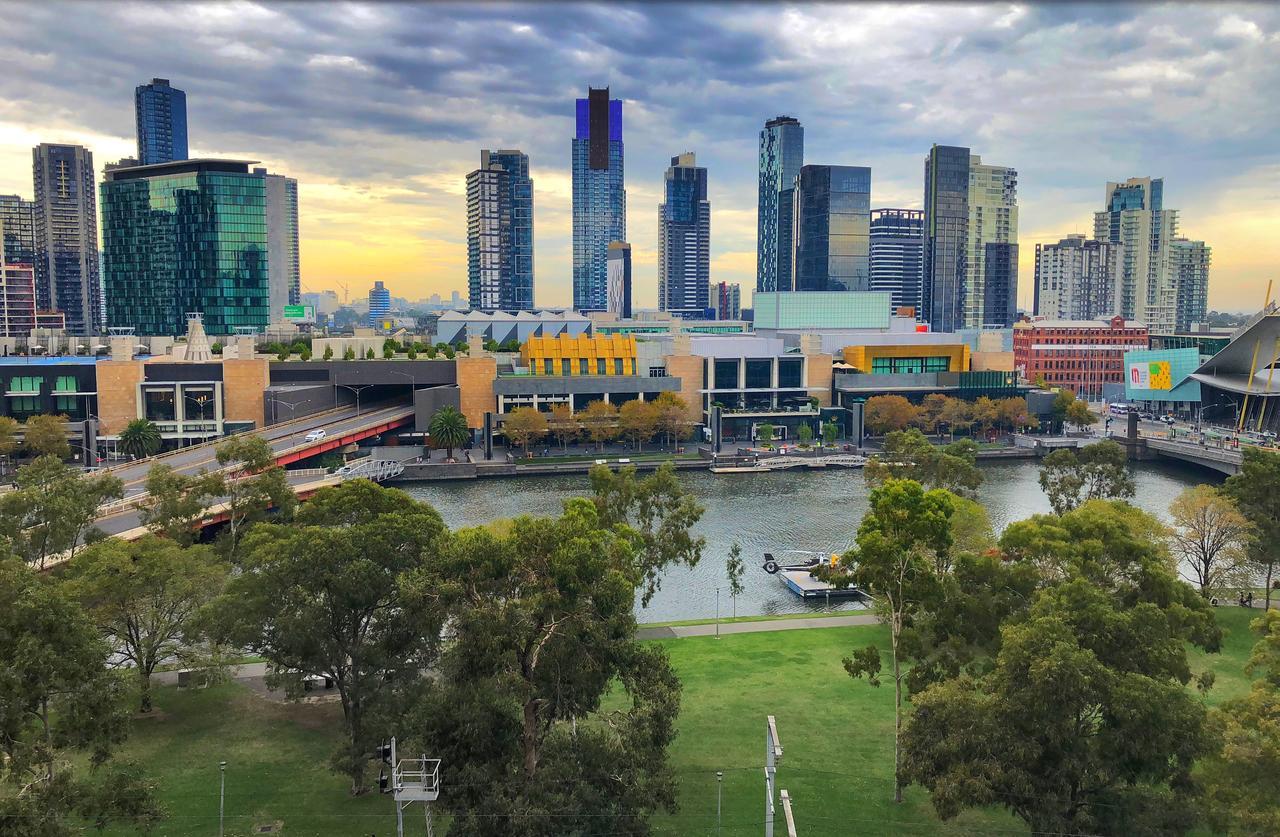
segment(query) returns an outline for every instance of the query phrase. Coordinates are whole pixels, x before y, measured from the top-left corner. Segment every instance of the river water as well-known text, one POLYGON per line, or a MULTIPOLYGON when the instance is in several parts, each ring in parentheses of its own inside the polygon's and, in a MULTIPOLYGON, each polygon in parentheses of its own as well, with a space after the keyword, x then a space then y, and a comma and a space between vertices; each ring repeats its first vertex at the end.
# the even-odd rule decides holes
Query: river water
MULTIPOLYGON (((706 508, 696 531, 707 540, 702 560, 694 569, 678 568, 667 573, 661 589, 647 608, 636 610, 641 622, 713 618, 715 614, 718 588, 721 615, 762 615, 857 608, 856 603, 808 603, 788 591, 778 577, 762 572, 762 553, 795 549, 843 552, 852 544, 859 522, 866 510, 868 491, 861 470, 834 470, 718 475, 703 471, 681 472, 680 478, 706 508), (745 591, 733 603, 728 596, 725 569, 729 547, 737 541, 747 568, 744 578, 745 591)), ((563 499, 590 493, 587 475, 554 475, 408 484, 403 486, 410 494, 435 506, 451 529, 522 515, 553 515, 559 513, 563 499)), ((1010 523, 1051 509, 1038 483, 1038 462, 1032 459, 983 464, 984 481, 977 494, 998 532, 1010 523)), ((1221 482, 1215 474, 1190 467, 1143 463, 1134 469, 1137 491, 1134 504, 1167 520, 1169 504, 1184 488, 1202 482, 1221 482)))

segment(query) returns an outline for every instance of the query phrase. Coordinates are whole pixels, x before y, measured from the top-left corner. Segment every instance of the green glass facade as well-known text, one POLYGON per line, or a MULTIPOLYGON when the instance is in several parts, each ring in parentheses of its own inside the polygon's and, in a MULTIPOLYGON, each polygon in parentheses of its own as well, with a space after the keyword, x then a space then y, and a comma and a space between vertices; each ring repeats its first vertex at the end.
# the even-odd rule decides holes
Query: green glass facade
POLYGON ((132 327, 138 335, 180 335, 186 332, 186 313, 202 312, 205 331, 214 335, 231 334, 238 328, 264 329, 270 322, 264 177, 249 172, 247 162, 194 160, 108 171, 101 187, 105 291, 109 327, 132 327))
POLYGON ((796 291, 792 292, 757 292, 753 299, 755 329, 887 329, 890 323, 892 308, 892 293, 885 291, 796 291))

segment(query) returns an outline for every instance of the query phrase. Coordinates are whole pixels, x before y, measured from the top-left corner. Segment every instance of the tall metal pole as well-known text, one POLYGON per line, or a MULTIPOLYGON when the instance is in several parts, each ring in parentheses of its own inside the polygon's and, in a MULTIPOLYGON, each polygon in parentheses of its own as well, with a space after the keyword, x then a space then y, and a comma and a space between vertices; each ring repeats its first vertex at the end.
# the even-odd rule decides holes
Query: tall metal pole
POLYGON ((723 771, 716 771, 717 783, 717 824, 716 831, 717 835, 721 835, 722 793, 723 771))
POLYGON ((1252 392, 1254 378, 1257 366, 1257 360, 1261 343, 1260 339, 1254 343, 1255 345, 1249 370, 1249 379, 1246 387, 1246 391, 1237 424, 1236 431, 1238 433, 1242 430, 1247 420, 1247 414, 1249 399, 1252 392))
POLYGON ((225 796, 225 771, 227 762, 222 760, 219 764, 220 770, 220 790, 219 813, 219 837, 223 837, 224 833, 224 818, 225 796))
POLYGON ((720 617, 719 594, 720 590, 717 586, 716 591, 716 638, 718 639, 720 635, 720 617))

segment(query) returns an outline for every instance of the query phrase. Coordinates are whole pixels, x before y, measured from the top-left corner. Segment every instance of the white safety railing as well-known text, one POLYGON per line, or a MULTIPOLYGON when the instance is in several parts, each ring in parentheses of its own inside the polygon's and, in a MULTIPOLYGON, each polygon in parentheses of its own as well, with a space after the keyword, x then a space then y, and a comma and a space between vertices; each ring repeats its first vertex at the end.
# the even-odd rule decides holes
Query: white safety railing
POLYGON ((362 478, 378 482, 404 473, 404 463, 397 461, 366 458, 358 462, 346 465, 338 469, 335 474, 344 480, 362 478))

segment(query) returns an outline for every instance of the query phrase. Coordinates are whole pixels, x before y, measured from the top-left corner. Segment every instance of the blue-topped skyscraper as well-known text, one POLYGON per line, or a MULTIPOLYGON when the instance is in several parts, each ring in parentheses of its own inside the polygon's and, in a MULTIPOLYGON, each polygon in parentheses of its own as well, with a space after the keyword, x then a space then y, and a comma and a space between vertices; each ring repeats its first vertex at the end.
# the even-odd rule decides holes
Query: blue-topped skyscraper
POLYGON ((659 309, 687 319, 704 318, 710 305, 710 205, 707 194, 707 169, 697 166, 693 151, 672 158, 665 175, 665 202, 659 206, 659 309))
POLYGON ((379 328, 383 320, 389 315, 391 307, 390 302, 390 292, 384 285, 384 281, 378 280, 370 290, 368 294, 368 323, 370 327, 379 328))
POLYGON ((581 311, 605 311, 608 305, 608 245, 615 241, 626 241, 626 199, 623 162, 622 101, 609 99, 609 88, 589 88, 588 98, 576 100, 576 130, 572 145, 573 238, 573 307, 581 311))
POLYGON ((533 196, 528 157, 518 150, 483 151, 480 168, 468 174, 466 181, 468 238, 469 305, 472 309, 513 311, 533 309, 533 196))
POLYGON ((793 190, 803 164, 804 130, 798 120, 789 116, 779 116, 766 122, 760 136, 759 161, 757 291, 791 290, 793 234, 792 224, 793 190))
POLYGON ((135 104, 137 151, 137 159, 141 165, 148 165, 188 159, 187 117, 185 92, 171 86, 168 79, 153 78, 151 82, 137 87, 135 93, 135 104))
POLYGON ((806 165, 801 168, 794 192, 794 261, 790 291, 870 291, 870 215, 871 169, 867 167, 820 165, 806 165))

